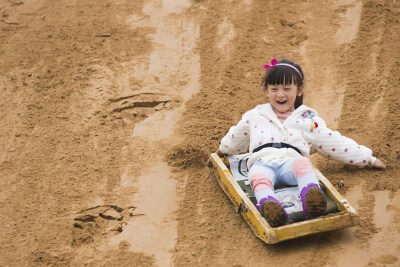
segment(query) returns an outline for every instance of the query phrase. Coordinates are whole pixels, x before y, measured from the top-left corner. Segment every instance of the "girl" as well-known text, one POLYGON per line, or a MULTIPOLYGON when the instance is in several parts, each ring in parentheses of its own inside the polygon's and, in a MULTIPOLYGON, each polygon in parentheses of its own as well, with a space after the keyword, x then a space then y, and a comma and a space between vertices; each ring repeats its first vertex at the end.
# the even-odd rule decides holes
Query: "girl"
POLYGON ((263 65, 267 70, 260 87, 269 99, 269 103, 259 105, 244 114, 238 124, 230 128, 229 132, 222 138, 219 148, 216 152, 219 156, 237 154, 248 150, 252 153, 248 162, 249 171, 248 176, 258 202, 257 207, 260 212, 272 227, 283 225, 290 219, 281 204, 275 197, 274 188, 278 186, 289 185, 298 185, 304 212, 307 218, 312 218, 320 215, 325 211, 327 204, 309 158, 310 150, 314 149, 321 154, 342 162, 360 167, 369 166, 382 169, 387 168, 383 162, 372 156, 372 152, 369 148, 359 145, 351 139, 343 136, 338 132, 329 129, 322 118, 320 118, 315 110, 303 105, 304 75, 300 66, 292 62, 285 60, 278 62, 274 58, 269 65, 263 65))

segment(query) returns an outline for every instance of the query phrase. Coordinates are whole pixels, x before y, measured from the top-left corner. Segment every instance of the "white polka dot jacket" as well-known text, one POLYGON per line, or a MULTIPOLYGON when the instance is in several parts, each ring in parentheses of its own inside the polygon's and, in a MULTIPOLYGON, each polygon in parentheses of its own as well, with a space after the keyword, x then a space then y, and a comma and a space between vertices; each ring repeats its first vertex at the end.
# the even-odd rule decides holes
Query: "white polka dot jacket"
POLYGON ((377 158, 372 156, 372 150, 366 147, 358 144, 353 140, 341 135, 339 132, 330 130, 322 118, 320 118, 315 110, 304 105, 299 107, 282 123, 277 117, 269 103, 259 105, 244 114, 236 126, 231 127, 228 133, 223 137, 219 148, 222 153, 229 155, 239 154, 247 151, 248 148, 250 152, 260 146, 269 143, 286 143, 299 149, 302 155, 291 148, 282 148, 266 147, 257 152, 251 154, 248 164, 248 168, 256 161, 260 159, 266 164, 281 163, 287 160, 303 156, 308 157, 311 151, 319 153, 323 155, 347 164, 363 167, 367 165, 372 166, 377 158), (317 127, 313 128, 312 125, 315 121, 317 127))

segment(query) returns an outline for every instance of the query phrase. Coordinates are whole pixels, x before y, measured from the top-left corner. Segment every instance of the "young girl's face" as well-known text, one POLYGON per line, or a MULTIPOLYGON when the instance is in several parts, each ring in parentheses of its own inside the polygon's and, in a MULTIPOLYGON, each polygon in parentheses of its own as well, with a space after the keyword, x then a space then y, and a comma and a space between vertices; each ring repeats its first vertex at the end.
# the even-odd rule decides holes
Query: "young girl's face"
POLYGON ((282 112, 295 111, 294 104, 297 96, 302 96, 303 87, 298 88, 298 86, 293 83, 292 84, 268 85, 267 87, 266 94, 272 106, 276 111, 282 112))

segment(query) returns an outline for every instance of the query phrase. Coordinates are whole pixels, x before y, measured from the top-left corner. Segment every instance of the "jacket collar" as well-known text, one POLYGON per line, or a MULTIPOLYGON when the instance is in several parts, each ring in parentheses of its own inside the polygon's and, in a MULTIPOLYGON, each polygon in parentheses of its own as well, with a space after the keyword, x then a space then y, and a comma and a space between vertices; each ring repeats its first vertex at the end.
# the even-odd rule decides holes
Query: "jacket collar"
MULTIPOLYGON (((279 127, 283 128, 283 125, 277 117, 275 113, 272 108, 272 107, 270 103, 265 103, 267 104, 262 104, 257 106, 256 108, 259 113, 263 116, 267 118, 276 123, 279 127)), ((294 110, 292 114, 287 118, 285 122, 289 121, 294 118, 303 113, 309 111, 317 115, 318 117, 318 114, 314 109, 310 108, 305 105, 301 105, 301 106, 294 110)))

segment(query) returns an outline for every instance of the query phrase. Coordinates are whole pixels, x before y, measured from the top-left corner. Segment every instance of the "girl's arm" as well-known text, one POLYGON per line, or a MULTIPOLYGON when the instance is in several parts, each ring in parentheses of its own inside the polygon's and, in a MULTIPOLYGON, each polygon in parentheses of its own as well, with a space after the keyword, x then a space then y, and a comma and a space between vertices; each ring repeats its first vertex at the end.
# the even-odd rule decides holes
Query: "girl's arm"
MULTIPOLYGON (((219 148, 216 152, 220 157, 227 155, 233 155, 238 154, 242 152, 246 152, 250 142, 250 132, 249 125, 248 112, 243 115, 241 119, 236 126, 231 127, 227 134, 222 138, 219 148)), ((209 158, 206 164, 210 166, 211 162, 211 158, 209 158)))
POLYGON ((249 117, 247 111, 243 116, 236 126, 231 127, 227 134, 222 138, 220 145, 218 150, 223 154, 229 155, 233 155, 241 153, 246 152, 249 146, 250 142, 250 136, 249 117))
POLYGON ((341 135, 339 132, 330 130, 326 125, 325 121, 322 118, 315 116, 314 121, 318 123, 318 128, 310 128, 310 130, 304 132, 307 140, 310 141, 318 152, 323 155, 334 159, 344 163, 361 167, 369 166, 383 169, 387 167, 383 162, 373 156, 372 155, 372 150, 364 146, 358 144, 352 139, 341 135))

